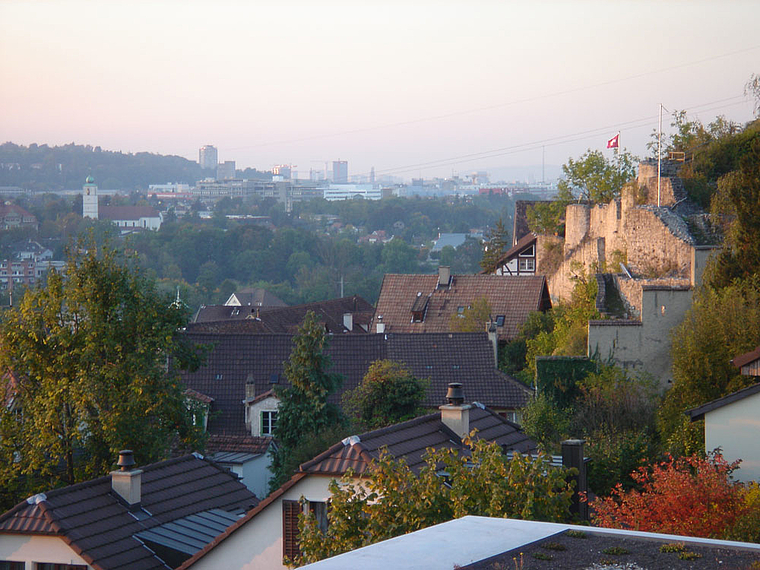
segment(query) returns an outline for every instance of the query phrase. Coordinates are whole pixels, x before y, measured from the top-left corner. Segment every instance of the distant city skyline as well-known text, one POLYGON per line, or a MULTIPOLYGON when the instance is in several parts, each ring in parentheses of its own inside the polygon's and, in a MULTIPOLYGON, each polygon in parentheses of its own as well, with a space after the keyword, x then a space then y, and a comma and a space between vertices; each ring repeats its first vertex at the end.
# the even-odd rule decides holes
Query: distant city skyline
POLYGON ((556 167, 592 148, 611 154, 605 142, 620 130, 620 146, 643 157, 662 102, 667 110, 663 122, 668 133, 672 110, 683 110, 707 124, 719 114, 742 124, 752 119, 752 102, 742 91, 752 73, 760 73, 760 2, 739 0, 734 2, 574 1, 518 2, 388 1, 310 3, 286 0, 282 2, 114 1, 98 3, 82 0, 28 2, 9 0, 0 3, 0 131, 3 140, 21 144, 89 144, 111 150, 176 154, 197 162, 201 146, 214 145, 220 161, 263 170, 286 164, 303 178, 338 159, 349 162, 349 176, 392 176, 427 179, 484 170, 495 172, 545 165, 556 167))

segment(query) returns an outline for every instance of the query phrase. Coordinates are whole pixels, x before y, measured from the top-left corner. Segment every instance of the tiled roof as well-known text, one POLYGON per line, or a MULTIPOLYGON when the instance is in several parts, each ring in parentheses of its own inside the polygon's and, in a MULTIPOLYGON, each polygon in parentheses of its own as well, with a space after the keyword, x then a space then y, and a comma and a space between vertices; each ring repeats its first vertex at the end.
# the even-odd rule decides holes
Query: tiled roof
POLYGON ((150 514, 137 520, 111 490, 111 477, 107 476, 38 495, 23 502, 0 516, 0 533, 29 534, 46 534, 60 536, 76 552, 97 570, 138 568, 142 569, 167 568, 166 564, 140 541, 134 538, 135 534, 195 514, 217 509, 233 513, 241 513, 254 507, 258 502, 255 496, 231 474, 209 461, 190 455, 142 467, 141 498, 142 511, 150 514))
POLYGON ((234 296, 242 306, 275 307, 284 307, 288 305, 279 298, 265 289, 259 288, 252 288, 248 287, 240 290, 234 293, 234 296))
MULTIPOLYGON (((338 443, 312 460, 301 465, 297 473, 244 516, 180 566, 178 570, 187 569, 273 503, 300 481, 312 474, 341 476, 350 468, 360 475, 365 472, 370 462, 379 456, 380 449, 386 445, 393 458, 402 459, 415 471, 422 467, 422 455, 427 448, 456 448, 467 452, 456 434, 443 424, 439 412, 359 435, 357 441, 352 437, 338 443)), ((534 452, 537 448, 536 444, 524 435, 518 426, 500 417, 492 411, 475 404, 470 410, 470 427, 479 430, 475 437, 497 442, 505 451, 534 452)))
POLYGON ((195 390, 189 388, 185 390, 185 395, 191 398, 193 398, 203 403, 210 404, 214 402, 214 398, 201 393, 195 390))
POLYGON ((760 359, 760 345, 757 348, 751 351, 738 356, 734 358, 731 362, 735 367, 740 368, 757 360, 760 359))
POLYGON ((206 445, 207 454, 223 452, 248 453, 256 455, 266 453, 274 440, 270 437, 257 437, 249 435, 238 435, 210 434, 209 438, 206 445))
POLYGON ((159 213, 150 206, 100 206, 98 209, 98 217, 103 219, 114 220, 138 220, 141 218, 146 218, 159 217, 159 213))
MULTIPOLYGON (((300 471, 315 474, 343 475, 350 468, 360 475, 364 473, 373 459, 379 459, 381 448, 386 448, 391 455, 397 459, 404 458, 408 466, 416 471, 424 465, 423 455, 428 448, 456 448, 465 453, 467 449, 456 434, 441 421, 441 414, 438 412, 359 435, 358 440, 346 439, 333 446, 312 460, 301 465, 300 471)), ((469 419, 470 429, 477 429, 476 439, 483 439, 497 443, 506 451, 532 452, 536 450, 536 443, 528 438, 517 425, 506 420, 487 408, 482 408, 476 404, 469 410, 469 419)))
MULTIPOLYGON (((209 332, 244 333, 294 333, 308 311, 312 311, 325 326, 328 332, 337 333, 349 332, 343 324, 343 314, 350 313, 354 316, 354 324, 368 324, 375 308, 360 296, 354 296, 288 307, 276 307, 260 308, 252 306, 231 306, 221 305, 201 307, 195 317, 194 322, 188 325, 188 330, 209 332)), ((366 332, 360 327, 354 326, 352 332, 366 332)))
POLYGON ((447 332, 451 330, 451 320, 461 307, 468 307, 479 298, 486 297, 490 305, 493 318, 504 314, 504 326, 498 328, 499 340, 510 340, 516 337, 522 324, 526 321, 530 312, 547 309, 551 307, 545 276, 453 275, 449 286, 438 287, 438 275, 415 275, 385 274, 372 325, 373 332, 380 316, 387 332, 398 333, 447 332), (422 322, 412 322, 412 310, 419 298, 430 297, 422 322))
MULTIPOLYGON (((496 369, 492 345, 484 333, 331 335, 327 351, 333 363, 330 371, 344 375, 342 390, 331 399, 339 404, 341 393, 359 385, 372 362, 383 358, 404 363, 417 378, 430 378, 431 382, 423 404, 430 409, 444 403, 448 383, 462 382, 467 397, 495 408, 517 409, 525 406, 531 391, 516 380, 496 369)), ((288 385, 283 373, 283 363, 288 360, 293 346, 291 334, 212 334, 187 331, 186 335, 191 342, 213 346, 204 366, 193 372, 182 372, 181 376, 186 386, 214 398, 208 425, 210 434, 246 434, 243 400, 252 393, 246 393, 246 384, 252 384, 254 397, 270 390, 277 385, 288 385)))

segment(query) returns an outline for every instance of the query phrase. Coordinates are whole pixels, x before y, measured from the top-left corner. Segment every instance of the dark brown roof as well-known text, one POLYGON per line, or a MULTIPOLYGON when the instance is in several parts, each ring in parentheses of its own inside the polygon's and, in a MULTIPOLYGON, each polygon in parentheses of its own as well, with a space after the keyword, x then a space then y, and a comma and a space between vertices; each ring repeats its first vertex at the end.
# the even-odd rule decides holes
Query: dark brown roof
POLYGON ((686 411, 685 414, 691 418, 691 421, 697 421, 703 419, 705 414, 712 411, 760 392, 760 382, 728 395, 714 400, 696 408, 686 411))
POLYGON ((343 314, 352 313, 355 325, 368 324, 375 308, 360 296, 352 296, 288 307, 261 308, 250 306, 231 306, 221 305, 201 307, 195 317, 194 322, 188 325, 188 330, 209 332, 240 333, 294 333, 308 311, 312 311, 325 326, 326 330, 333 333, 356 332, 365 333, 361 327, 354 326, 352 331, 348 331, 343 323, 343 314))
MULTIPOLYGON (((412 470, 418 470, 423 462, 421 457, 427 448, 457 448, 466 452, 458 436, 442 423, 439 412, 348 438, 336 444, 312 460, 301 465, 298 472, 282 486, 272 493, 257 506, 184 563, 177 570, 185 570, 265 509, 300 481, 309 475, 329 475, 342 476, 350 467, 359 475, 364 474, 372 460, 378 458, 380 449, 386 446, 393 457, 397 459, 403 458, 412 470)), ((537 449, 536 444, 524 435, 518 426, 497 415, 492 411, 474 404, 470 412, 470 426, 478 430, 476 438, 494 441, 507 451, 533 452, 537 449)))
POLYGON ((533 233, 529 233, 520 238, 510 249, 506 251, 490 270, 485 270, 481 273, 491 273, 501 266, 507 263, 513 258, 530 245, 535 244, 537 237, 533 233))
POLYGON ((498 328, 499 340, 510 340, 515 338, 530 312, 549 309, 551 305, 545 276, 453 275, 449 286, 438 287, 438 275, 417 275, 385 274, 372 325, 373 332, 381 315, 387 333, 438 333, 451 331, 451 318, 457 314, 460 307, 467 307, 481 297, 487 298, 491 308, 493 318, 504 315, 504 326, 498 328), (420 303, 419 299, 428 299, 423 322, 412 322, 412 312, 415 305, 420 303))
POLYGON ((185 395, 189 397, 197 400, 203 403, 210 404, 215 400, 211 397, 201 393, 195 390, 189 388, 185 390, 185 395))
POLYGON ((740 368, 757 360, 760 359, 760 346, 752 351, 745 353, 734 358, 731 362, 735 367, 740 368))
POLYGON ((288 305, 275 295, 262 288, 252 288, 248 287, 235 292, 234 295, 241 304, 243 306, 274 307, 284 307, 288 305))
MULTIPOLYGON (((338 443, 312 460, 301 465, 300 471, 316 474, 327 474, 339 476, 352 469, 359 475, 364 473, 373 459, 379 459, 381 449, 386 448, 394 458, 403 458, 409 467, 416 471, 424 465, 423 455, 428 448, 456 448, 463 452, 467 452, 467 447, 461 442, 459 437, 441 421, 441 414, 438 412, 349 438, 338 443)), ((487 408, 474 404, 469 412, 470 429, 477 429, 476 439, 483 439, 497 443, 506 451, 519 451, 523 453, 535 451, 537 447, 535 442, 528 438, 517 425, 503 418, 487 408)))
POLYGON ((252 509, 259 501, 236 477, 212 462, 191 455, 143 466, 142 481, 141 514, 147 511, 148 515, 135 518, 111 491, 111 477, 107 476, 31 497, 0 516, 0 533, 29 534, 43 534, 59 536, 95 569, 167 568, 166 564, 140 541, 135 538, 135 534, 190 515, 216 509, 237 513, 252 509))
POLYGON ((513 228, 513 244, 517 243, 526 235, 530 233, 527 217, 527 209, 542 201, 537 201, 517 200, 515 203, 515 210, 513 228))
POLYGON ((100 206, 98 209, 98 217, 102 219, 113 220, 139 220, 140 218, 159 217, 159 213, 153 208, 149 206, 100 206))
MULTIPOLYGON (((496 369, 492 345, 484 333, 331 335, 327 352, 332 361, 331 372, 342 374, 345 379, 340 393, 332 396, 332 401, 339 404, 341 392, 358 387, 372 362, 382 358, 404 363, 417 378, 430 378, 431 382, 423 404, 430 409, 444 403, 448 383, 463 382, 466 397, 494 408, 516 409, 525 406, 531 391, 516 380, 496 369)), ((213 346, 205 365, 194 372, 182 372, 182 378, 186 386, 214 398, 208 425, 210 434, 246 434, 243 400, 247 397, 246 384, 253 384, 253 396, 265 393, 277 385, 288 385, 283 373, 283 363, 288 360, 293 346, 291 334, 214 334, 186 331, 187 338, 193 342, 213 346)))

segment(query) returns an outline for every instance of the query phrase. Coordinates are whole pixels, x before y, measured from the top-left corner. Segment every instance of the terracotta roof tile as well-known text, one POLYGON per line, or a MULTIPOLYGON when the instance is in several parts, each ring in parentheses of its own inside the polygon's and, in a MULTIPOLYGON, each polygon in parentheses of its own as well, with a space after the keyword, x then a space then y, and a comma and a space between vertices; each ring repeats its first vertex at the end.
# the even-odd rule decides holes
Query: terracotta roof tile
POLYGON ((459 308, 471 306, 477 299, 484 297, 488 299, 494 320, 497 316, 504 315, 504 326, 498 328, 499 340, 510 340, 515 338, 530 312, 547 309, 551 306, 545 276, 454 275, 449 286, 438 287, 438 275, 417 275, 385 274, 371 330, 375 331, 379 316, 385 324, 385 331, 392 333, 438 333, 451 331, 451 318, 458 314, 459 308), (413 322, 412 313, 426 299, 427 303, 423 322, 413 322))

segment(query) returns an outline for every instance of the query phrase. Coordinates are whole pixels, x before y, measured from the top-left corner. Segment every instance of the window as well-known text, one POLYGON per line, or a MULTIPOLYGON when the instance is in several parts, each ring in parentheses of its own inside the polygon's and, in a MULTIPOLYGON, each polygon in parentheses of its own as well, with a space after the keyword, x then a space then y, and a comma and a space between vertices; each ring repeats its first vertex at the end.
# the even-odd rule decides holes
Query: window
POLYGON ((261 412, 261 435, 266 436, 273 435, 274 430, 276 425, 277 417, 277 411, 267 410, 261 412))
POLYGON ((25 566, 25 562, 5 561, 0 561, 0 570, 24 570, 25 566))
POLYGON ((498 327, 503 327, 505 322, 505 315, 498 315, 496 318, 496 323, 498 327))
POLYGON ((298 501, 286 500, 282 500, 283 540, 283 556, 292 560, 297 557, 300 553, 298 542, 298 515, 301 511, 301 506, 298 501))
POLYGON ((520 252, 519 256, 522 257, 535 257, 535 250, 533 245, 532 245, 528 248, 527 248, 521 252, 520 252))
POLYGON ((519 261, 519 271, 523 272, 530 272, 535 271, 535 260, 531 258, 521 258, 519 261))

